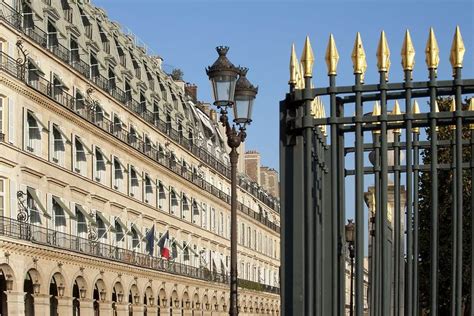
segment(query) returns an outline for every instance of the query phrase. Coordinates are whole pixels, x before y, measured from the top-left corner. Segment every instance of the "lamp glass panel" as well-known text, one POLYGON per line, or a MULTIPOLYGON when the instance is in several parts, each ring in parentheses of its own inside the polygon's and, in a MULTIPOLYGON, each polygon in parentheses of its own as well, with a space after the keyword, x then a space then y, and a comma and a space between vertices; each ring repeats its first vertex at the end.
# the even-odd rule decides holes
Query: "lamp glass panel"
POLYGON ((212 88, 213 92, 213 96, 216 103, 216 105, 225 106, 234 101, 235 86, 236 82, 236 77, 225 75, 216 76, 211 79, 212 88))
POLYGON ((250 123, 251 119, 251 115, 252 107, 254 99, 253 97, 245 96, 238 96, 236 99, 234 107, 234 122, 240 124, 244 124, 250 123))

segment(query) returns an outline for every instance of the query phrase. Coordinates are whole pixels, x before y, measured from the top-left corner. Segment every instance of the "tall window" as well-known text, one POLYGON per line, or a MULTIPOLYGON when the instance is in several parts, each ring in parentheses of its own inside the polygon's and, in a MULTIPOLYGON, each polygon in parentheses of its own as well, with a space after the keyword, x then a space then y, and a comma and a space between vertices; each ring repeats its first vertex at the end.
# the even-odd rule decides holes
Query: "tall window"
POLYGON ((99 182, 101 182, 105 180, 106 168, 106 163, 105 158, 100 148, 96 147, 95 150, 95 180, 99 182))
POLYGON ((189 213, 190 208, 189 201, 186 195, 186 194, 183 193, 182 196, 182 218, 187 218, 189 213))
POLYGON ((116 77, 114 72, 112 68, 113 67, 109 67, 108 74, 108 79, 109 89, 113 90, 114 89, 116 88, 116 77))
POLYGON ((153 198, 153 186, 151 178, 147 175, 145 177, 145 202, 147 203, 151 203, 153 198))
POLYGON ((77 39, 72 36, 71 35, 70 42, 70 59, 72 64, 74 64, 80 61, 80 57, 79 48, 77 41, 77 39))
POLYGON ((220 212, 219 229, 219 235, 224 236, 224 216, 222 212, 220 212))
POLYGON ((131 228, 132 238, 132 250, 138 250, 136 249, 140 248, 140 238, 138 233, 135 227, 133 227, 131 228))
MULTIPOLYGON (((3 126, 4 122, 3 116, 4 112, 3 109, 4 98, 0 97, 0 133, 4 134, 4 130, 3 126)), ((0 46, 1 48, 1 43, 0 46)))
POLYGON ((171 189, 170 194, 171 212, 171 214, 175 214, 178 212, 179 208, 179 199, 174 189, 171 189))
POLYGON ((201 215, 202 225, 201 223, 202 228, 207 229, 207 225, 208 221, 207 216, 207 205, 204 203, 202 203, 202 211, 201 215))
POLYGON ((52 130, 53 141, 52 150, 52 161, 62 166, 64 166, 65 154, 65 141, 58 127, 54 123, 52 130))
POLYGON ((192 212, 193 222, 194 224, 198 223, 199 218, 200 214, 199 208, 198 204, 196 200, 193 200, 192 205, 192 212))
POLYGON ((160 182, 159 181, 158 188, 158 206, 162 211, 164 208, 164 207, 166 200, 166 193, 164 187, 164 185, 160 182))
POLYGON ((101 217, 96 213, 97 228, 98 238, 102 240, 103 241, 107 239, 107 229, 106 225, 101 217))
POLYGON ((29 215, 30 223, 36 225, 41 225, 41 220, 40 209, 41 207, 38 202, 38 197, 36 192, 37 191, 31 188, 27 188, 27 207, 29 215))
POLYGON ((58 201, 58 198, 54 197, 52 201, 52 208, 53 214, 54 226, 56 231, 65 232, 66 230, 66 216, 65 211, 62 207, 58 201))
POLYGON ((76 205, 75 207, 75 211, 77 226, 77 235, 82 238, 87 238, 87 233, 88 231, 86 219, 84 215, 79 208, 81 206, 76 205))
POLYGON ((93 78, 98 77, 100 73, 99 72, 99 64, 96 56, 92 51, 90 54, 90 76, 93 78))
POLYGON ((86 149, 84 145, 78 137, 75 137, 75 164, 74 171, 84 176, 88 175, 87 174, 87 164, 86 149))
POLYGON ((114 171, 113 175, 114 173, 114 188, 120 191, 122 190, 123 186, 123 178, 124 178, 122 165, 121 164, 118 158, 115 157, 113 163, 114 171))
POLYGON ((28 111, 27 116, 27 150, 36 154, 40 154, 41 150, 41 128, 39 123, 36 117, 32 113, 28 111))
POLYGON ((58 40, 56 27, 54 25, 51 21, 48 21, 47 30, 47 44, 49 48, 56 47, 58 44, 58 40))
POLYGON ((137 195, 139 191, 139 183, 138 176, 137 172, 134 167, 130 167, 130 195, 133 196, 137 196, 137 195))
POLYGON ((115 241, 117 246, 120 247, 122 246, 124 242, 125 236, 122 226, 118 221, 119 220, 115 219, 115 231, 116 229, 115 238, 116 238, 115 241))
POLYGON ((132 101, 132 91, 131 86, 128 80, 125 80, 125 101, 128 102, 132 101))
POLYGON ((210 229, 213 231, 217 230, 216 229, 216 212, 214 208, 211 208, 210 217, 211 215, 210 222, 210 229))

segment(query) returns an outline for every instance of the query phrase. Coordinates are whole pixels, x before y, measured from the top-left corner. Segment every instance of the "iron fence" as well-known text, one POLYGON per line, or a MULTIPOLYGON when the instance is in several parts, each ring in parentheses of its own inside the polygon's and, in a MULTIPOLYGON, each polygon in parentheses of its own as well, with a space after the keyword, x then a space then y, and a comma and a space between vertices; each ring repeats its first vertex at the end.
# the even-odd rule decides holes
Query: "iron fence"
MULTIPOLYGON (((176 262, 126 249, 100 242, 54 230, 24 222, 22 222, 6 217, 0 216, 0 236, 26 241, 37 244, 108 260, 136 266, 139 267, 207 281, 227 284, 229 281, 229 276, 225 274, 215 272, 203 267, 196 267, 176 262)), ((246 280, 238 280, 242 287, 267 292, 278 294, 279 288, 246 280)))
POLYGON ((467 243, 463 236, 474 236, 474 228, 464 223, 474 208, 474 158, 462 152, 474 152, 474 79, 465 79, 461 76, 464 51, 464 46, 458 27, 454 37, 450 58, 454 79, 441 81, 437 79, 439 51, 433 30, 430 31, 426 52, 429 81, 413 81, 414 48, 407 30, 402 50, 403 82, 388 83, 390 56, 386 35, 382 32, 377 51, 379 82, 374 84, 363 83, 367 65, 361 37, 358 33, 352 54, 355 80, 351 86, 336 86, 336 75, 339 56, 332 35, 329 41, 326 56, 329 81, 328 87, 312 88, 313 51, 307 38, 300 65, 293 49, 290 65, 290 91, 280 105, 280 150, 282 193, 282 298, 284 315, 346 315, 352 308, 355 315, 472 315, 474 308, 471 299, 474 292, 474 264, 472 258, 466 256, 467 249, 474 249, 474 237, 467 243), (346 281, 347 242, 353 242, 355 249, 355 286, 349 289, 346 281), (352 210, 355 217, 355 239, 346 234, 345 221, 352 210), (368 261, 369 280, 368 291, 364 288, 364 263, 368 261), (449 276, 449 286, 439 289, 439 278, 449 276), (451 253, 440 256, 440 244, 446 245, 451 253), (326 117, 323 102, 329 102, 330 116, 326 117), (450 107, 440 109, 436 102, 449 102, 450 107), (345 298, 354 296, 354 305, 348 304, 345 298), (441 194, 452 203, 448 206, 440 198, 441 194), (429 244, 420 242, 422 232, 429 244), (442 173, 447 183, 437 181, 442 173), (440 300, 449 300, 447 308, 440 300), (446 138, 438 137, 442 129, 446 138), (426 273, 421 281, 421 269, 426 273), (394 107, 389 111, 389 102, 394 107), (427 289, 420 286, 423 281, 427 289))

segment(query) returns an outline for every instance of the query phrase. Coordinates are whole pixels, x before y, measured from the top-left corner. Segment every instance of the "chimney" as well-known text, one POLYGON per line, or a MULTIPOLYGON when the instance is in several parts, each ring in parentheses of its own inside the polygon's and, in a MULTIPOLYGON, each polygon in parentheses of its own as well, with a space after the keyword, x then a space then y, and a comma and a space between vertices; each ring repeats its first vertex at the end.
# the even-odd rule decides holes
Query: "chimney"
POLYGON ((185 92, 187 96, 191 97, 191 98, 194 103, 197 103, 197 86, 194 84, 187 83, 185 86, 185 92))

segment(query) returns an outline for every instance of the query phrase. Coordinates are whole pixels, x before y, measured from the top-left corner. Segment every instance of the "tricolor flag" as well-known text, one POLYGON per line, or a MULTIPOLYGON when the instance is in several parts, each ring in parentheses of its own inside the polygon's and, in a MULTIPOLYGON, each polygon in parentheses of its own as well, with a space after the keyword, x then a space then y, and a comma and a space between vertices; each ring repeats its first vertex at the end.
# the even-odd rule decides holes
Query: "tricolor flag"
POLYGON ((170 252, 169 245, 170 241, 169 236, 169 231, 168 231, 159 239, 158 244, 159 248, 160 246, 160 251, 161 257, 163 257, 167 259, 167 261, 170 257, 170 252))

